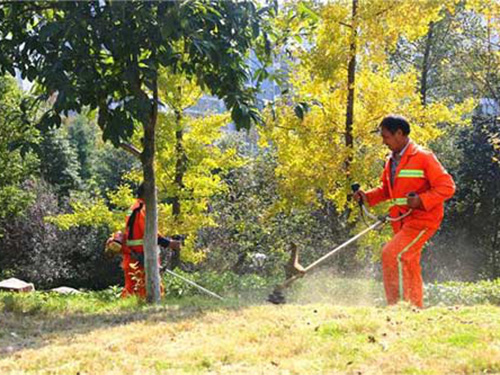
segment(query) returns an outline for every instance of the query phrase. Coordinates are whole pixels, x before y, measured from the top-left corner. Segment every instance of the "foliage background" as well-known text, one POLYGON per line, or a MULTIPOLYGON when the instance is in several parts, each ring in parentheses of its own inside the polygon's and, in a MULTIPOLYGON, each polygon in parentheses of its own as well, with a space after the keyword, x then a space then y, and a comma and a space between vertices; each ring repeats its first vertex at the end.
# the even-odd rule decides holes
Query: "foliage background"
MULTIPOLYGON (((498 101, 500 97, 498 3, 485 1, 432 1, 410 2, 369 0, 360 2, 358 13, 353 17, 352 2, 336 1, 327 3, 293 2, 284 4, 273 26, 274 70, 267 72, 254 65, 253 75, 266 75, 279 81, 270 87, 281 95, 259 98, 264 123, 245 132, 232 131, 229 115, 208 99, 206 87, 178 72, 163 70, 159 78, 160 96, 165 105, 159 116, 156 163, 159 196, 160 230, 165 234, 187 234, 180 271, 191 273, 254 275, 272 280, 282 275, 292 241, 301 249, 301 263, 308 264, 365 227, 349 197, 350 183, 356 181, 367 187, 376 186, 386 152, 374 130, 385 113, 398 112, 407 116, 413 125, 413 139, 433 150, 455 179, 458 187, 455 197, 446 204, 445 222, 422 256, 426 281, 497 279, 500 275, 500 186, 498 101), (352 42, 357 46, 354 82, 351 86, 347 73, 353 55, 352 42), (354 89, 351 130, 346 127, 348 120, 348 90, 354 89), (345 134, 353 135, 349 145, 345 134)), ((0 77, 0 275, 21 277, 43 288, 61 285, 99 289, 122 282, 117 259, 105 259, 102 244, 112 231, 120 229, 140 178, 140 164, 133 156, 102 141, 96 112, 68 113, 59 128, 46 131, 38 126, 47 103, 35 103, 36 84, 30 92, 22 91, 11 76, 0 77)), ((360 275, 377 280, 380 276, 378 257, 382 243, 391 233, 387 230, 373 234, 331 260, 328 273, 333 276, 360 275)), ((141 146, 141 135, 136 131, 130 140, 133 145, 141 146)), ((207 277, 207 283, 217 286, 216 278, 207 277)))

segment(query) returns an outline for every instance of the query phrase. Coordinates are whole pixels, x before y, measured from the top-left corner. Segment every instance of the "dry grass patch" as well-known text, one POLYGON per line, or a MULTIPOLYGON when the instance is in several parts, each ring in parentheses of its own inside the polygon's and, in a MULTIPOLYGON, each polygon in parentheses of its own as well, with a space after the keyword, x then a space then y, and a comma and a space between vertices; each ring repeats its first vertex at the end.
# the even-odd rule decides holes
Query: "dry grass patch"
POLYGON ((62 312, 42 313, 3 312, 0 316, 2 323, 0 330, 0 374, 277 374, 459 374, 500 373, 500 307, 486 305, 467 307, 435 307, 420 311, 403 304, 395 307, 343 306, 321 304, 276 306, 267 304, 249 305, 232 302, 225 304, 213 304, 209 300, 197 299, 177 305, 150 307, 131 302, 126 306, 112 304, 98 311, 76 312, 69 308, 62 312))

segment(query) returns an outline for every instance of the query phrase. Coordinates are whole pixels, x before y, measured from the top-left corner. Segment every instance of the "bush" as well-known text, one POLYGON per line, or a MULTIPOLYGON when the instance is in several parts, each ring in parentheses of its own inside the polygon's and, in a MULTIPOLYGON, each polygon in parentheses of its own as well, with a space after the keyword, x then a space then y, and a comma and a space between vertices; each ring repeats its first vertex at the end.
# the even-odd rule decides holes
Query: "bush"
POLYGON ((124 299, 120 298, 121 288, 113 286, 104 290, 65 295, 53 292, 43 292, 38 291, 29 293, 0 292, 0 312, 12 313, 18 315, 57 315, 67 313, 98 313, 114 311, 139 309, 145 306, 144 301, 137 298, 128 298, 124 299))
POLYGON ((52 188, 46 183, 36 182, 30 188, 36 196, 35 202, 29 206, 24 215, 3 223, 3 235, 0 239, 0 261, 1 277, 16 277, 34 283, 37 289, 44 289, 64 285, 77 288, 100 289, 122 282, 122 273, 119 267, 119 259, 110 260, 105 257, 103 247, 109 233, 106 228, 79 227, 66 231, 62 231, 52 224, 45 222, 44 217, 63 211, 52 188))
MULTIPOLYGON (((249 294, 268 289, 276 283, 276 279, 265 278, 256 274, 251 274, 239 275, 233 272, 228 271, 223 273, 211 272, 198 272, 188 273, 181 270, 175 270, 174 272, 192 281, 213 292, 223 296, 232 295, 249 294)), ((163 284, 165 287, 165 297, 179 298, 181 297, 202 294, 204 293, 193 286, 180 279, 168 274, 163 274, 163 284)))
POLYGON ((470 305, 490 303, 491 304, 500 305, 500 278, 495 280, 486 280, 474 283, 458 282, 449 282, 437 284, 437 283, 427 285, 425 294, 428 305, 434 305, 438 304, 453 305, 457 304, 466 305, 470 305))
MULTIPOLYGON (((283 266, 288 262, 290 255, 289 250, 292 243, 296 244, 301 253, 300 258, 302 264, 309 264, 351 237, 351 226, 345 222, 345 217, 338 214, 334 204, 318 191, 318 205, 308 205, 292 208, 285 204, 280 194, 279 179, 276 175, 277 157, 273 150, 250 147, 253 151, 245 149, 253 144, 238 138, 227 137, 223 141, 237 147, 241 155, 251 161, 221 176, 227 189, 212 198, 210 203, 214 219, 217 225, 200 230, 197 240, 200 248, 207 249, 205 262, 197 266, 207 270, 223 271, 230 270, 241 275, 258 272, 260 275, 275 276, 283 272, 283 266)), ((338 254, 331 263, 354 274, 364 267, 356 257, 356 251, 347 251, 338 254)), ((222 143, 221 148, 228 147, 222 143)))

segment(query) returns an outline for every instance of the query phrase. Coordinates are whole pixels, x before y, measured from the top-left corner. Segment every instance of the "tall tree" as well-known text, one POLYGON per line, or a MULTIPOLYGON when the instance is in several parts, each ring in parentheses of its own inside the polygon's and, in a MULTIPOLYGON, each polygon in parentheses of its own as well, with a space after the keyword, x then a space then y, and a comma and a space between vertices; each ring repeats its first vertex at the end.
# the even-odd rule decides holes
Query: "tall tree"
POLYGON ((95 157, 98 140, 97 137, 98 128, 91 120, 90 116, 84 113, 76 116, 67 126, 68 140, 76 152, 80 171, 79 175, 83 182, 91 179, 94 173, 93 166, 97 161, 95 157))
POLYGON ((38 131, 29 127, 27 113, 20 109, 20 104, 24 103, 22 93, 13 77, 0 77, 0 219, 20 213, 27 205, 31 198, 29 192, 23 188, 22 183, 34 175, 39 164, 39 160, 32 149, 39 141, 38 131))
POLYGON ((485 97, 494 99, 497 95, 499 80, 496 68, 500 65, 500 61, 495 52, 499 50, 498 37, 498 31, 495 27, 498 21, 493 20, 493 2, 483 8, 470 1, 460 3, 451 9, 444 8, 440 19, 430 23, 426 34, 414 40, 400 38, 395 48, 391 53, 390 60, 394 70, 401 73, 414 69, 418 72, 420 77, 419 84, 422 103, 428 103, 445 98, 458 102, 468 97, 473 97, 477 99, 485 97))
POLYGON ((288 97, 276 106, 274 111, 269 111, 267 126, 262 129, 263 141, 268 140, 276 145, 278 161, 277 173, 280 177, 281 190, 288 205, 301 205, 305 203, 318 201, 320 195, 334 202, 339 212, 343 212, 348 200, 351 182, 358 181, 367 187, 377 183, 387 149, 380 147, 380 138, 376 131, 380 120, 389 113, 400 113, 408 117, 412 125, 412 137, 423 145, 440 134, 438 124, 445 122, 456 124, 463 123, 462 115, 468 113, 473 106, 470 102, 456 103, 446 100, 434 101, 423 106, 420 96, 418 72, 413 68, 399 74, 392 69, 390 55, 401 38, 412 41, 426 35, 430 23, 439 20, 445 7, 452 6, 453 2, 426 1, 414 2, 375 0, 360 0, 356 1, 333 1, 317 6, 318 27, 310 38, 310 45, 297 54, 297 62, 290 67, 291 99, 311 103, 308 113, 298 119, 288 97))
POLYGON ((69 195, 70 190, 76 190, 82 188, 82 181, 80 177, 80 165, 78 161, 78 157, 77 152, 67 138, 65 133, 65 129, 61 128, 46 130, 41 136, 40 143, 36 149, 40 162, 40 172, 43 179, 53 185, 60 195, 69 195))
MULTIPOLYGON (((358 20, 358 0, 352 0, 351 25, 348 60, 347 73, 347 99, 346 110, 345 143, 347 148, 352 149, 354 140, 353 134, 355 91, 356 63, 357 47, 358 40, 357 36, 358 20)), ((349 169, 351 162, 352 156, 348 155, 345 164, 347 173, 349 173, 349 169)))
POLYGON ((160 291, 156 241, 157 225, 157 202, 154 164, 156 132, 160 102, 158 95, 158 75, 161 67, 168 67, 195 77, 200 85, 224 100, 238 126, 247 127, 259 117, 253 102, 253 91, 247 87, 249 75, 246 60, 253 41, 268 41, 261 24, 268 8, 258 9, 253 2, 242 2, 206 0, 193 0, 180 2, 121 2, 101 1, 79 2, 5 2, 0 5, 0 71, 14 73, 17 68, 25 78, 37 81, 47 95, 56 93, 54 104, 41 121, 41 127, 61 124, 60 116, 71 111, 81 112, 85 106, 99 110, 98 122, 103 131, 103 137, 118 146, 126 142, 133 133, 134 127, 140 126, 144 134, 141 149, 130 149, 139 156, 142 164, 147 211, 144 243, 147 296, 148 301, 157 302, 160 297, 160 291))
MULTIPOLYGON (((214 195, 226 190, 227 185, 222 179, 229 169, 242 164, 242 158, 238 156, 234 147, 217 147, 224 133, 224 127, 229 126, 230 118, 228 113, 218 114, 206 113, 202 116, 193 115, 189 109, 197 104, 203 92, 193 79, 189 79, 183 74, 162 70, 159 80, 160 84, 159 96, 164 104, 165 111, 159 114, 158 122, 159 126, 156 139, 155 167, 158 181, 159 217, 158 221, 160 232, 166 234, 181 233, 187 236, 182 254, 184 260, 196 263, 203 257, 203 253, 194 250, 199 228, 214 226, 213 212, 209 212, 209 202, 214 195)), ((108 202, 103 199, 94 199, 91 207, 85 204, 84 199, 72 201, 73 213, 61 215, 49 219, 65 229, 82 225, 107 226, 113 229, 119 229, 123 224, 123 216, 133 201, 132 191, 128 187, 130 182, 139 183, 142 179, 140 169, 131 167, 122 177, 127 182, 118 186, 113 186, 107 198, 108 202), (115 213, 121 210, 121 215, 115 213)), ((131 140, 132 147, 140 147, 143 132, 136 131, 131 140)))

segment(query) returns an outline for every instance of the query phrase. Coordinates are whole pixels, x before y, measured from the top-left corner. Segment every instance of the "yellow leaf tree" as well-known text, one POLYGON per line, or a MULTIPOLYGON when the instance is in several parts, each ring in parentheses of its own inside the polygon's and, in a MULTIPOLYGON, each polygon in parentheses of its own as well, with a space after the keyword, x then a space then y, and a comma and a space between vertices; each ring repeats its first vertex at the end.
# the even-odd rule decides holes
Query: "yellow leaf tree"
POLYGON ((317 202, 318 190, 335 203, 338 211, 342 212, 348 203, 351 182, 358 181, 366 188, 377 184, 387 150, 382 146, 377 130, 380 120, 387 114, 398 113, 407 117, 412 125, 412 139, 424 146, 441 134, 439 124, 445 123, 458 125, 466 122, 464 116, 471 111, 474 102, 468 101, 457 104, 445 99, 440 101, 424 103, 421 98, 419 73, 415 69, 402 73, 396 73, 391 67, 389 57, 399 39, 403 37, 410 41, 425 36, 431 23, 439 20, 444 10, 453 10, 455 1, 421 1, 351 0, 330 2, 317 8, 318 25, 310 39, 311 47, 302 49, 290 70, 293 101, 307 103, 309 111, 301 118, 296 116, 294 109, 289 106, 290 98, 286 98, 267 114, 267 126, 261 129, 262 143, 270 142, 276 145, 279 163, 276 172, 280 178, 284 206, 289 207, 317 202))
MULTIPOLYGON (((159 97, 164 106, 158 117, 158 125, 156 143, 155 168, 157 172, 158 204, 159 215, 158 220, 159 232, 165 235, 178 234, 188 235, 181 256, 186 261, 197 262, 203 258, 204 252, 195 250, 196 234, 199 228, 216 225, 208 211, 209 198, 226 188, 221 176, 228 170, 243 163, 234 148, 220 149, 217 144, 230 120, 229 114, 214 114, 206 113, 202 116, 193 115, 189 110, 201 99, 203 92, 195 82, 182 75, 163 69, 159 81, 159 97)), ((90 202, 72 201, 72 213, 49 218, 64 229, 79 225, 106 225, 112 230, 124 229, 126 211, 133 201, 133 190, 127 185, 122 185, 117 190, 108 192, 108 200, 113 209, 110 208, 105 199, 97 197, 90 202)), ((142 171, 138 169, 127 172, 126 179, 136 184, 142 182, 142 171)), ((138 148, 141 143, 141 135, 138 131, 132 138, 129 148, 138 148)))

